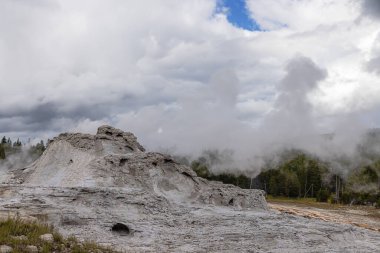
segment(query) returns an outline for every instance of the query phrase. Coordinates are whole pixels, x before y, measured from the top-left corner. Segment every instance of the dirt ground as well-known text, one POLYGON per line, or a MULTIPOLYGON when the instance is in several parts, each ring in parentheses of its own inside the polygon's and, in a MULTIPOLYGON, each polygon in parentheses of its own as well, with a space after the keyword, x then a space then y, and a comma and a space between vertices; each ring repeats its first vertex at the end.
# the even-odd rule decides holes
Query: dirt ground
POLYGON ((307 202, 287 200, 268 200, 268 204, 271 209, 286 213, 314 219, 319 219, 330 222, 349 224, 368 229, 380 232, 380 209, 370 206, 352 206, 323 203, 313 202, 307 202))

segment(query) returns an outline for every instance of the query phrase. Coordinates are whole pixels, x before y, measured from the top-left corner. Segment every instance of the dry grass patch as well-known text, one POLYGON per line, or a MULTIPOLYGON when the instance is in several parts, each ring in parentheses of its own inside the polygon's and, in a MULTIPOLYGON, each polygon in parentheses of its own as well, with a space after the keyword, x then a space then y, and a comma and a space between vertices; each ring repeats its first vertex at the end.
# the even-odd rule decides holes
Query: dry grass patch
POLYGON ((0 245, 6 245, 13 248, 13 253, 30 252, 26 249, 28 245, 33 245, 37 247, 39 252, 48 253, 48 252, 81 253, 99 252, 112 253, 117 251, 102 247, 92 242, 80 242, 73 237, 65 238, 57 232, 56 232, 52 226, 38 222, 24 221, 18 218, 8 218, 4 220, 0 220, 0 245), (53 240, 49 242, 41 239, 40 236, 46 234, 53 234, 53 240))

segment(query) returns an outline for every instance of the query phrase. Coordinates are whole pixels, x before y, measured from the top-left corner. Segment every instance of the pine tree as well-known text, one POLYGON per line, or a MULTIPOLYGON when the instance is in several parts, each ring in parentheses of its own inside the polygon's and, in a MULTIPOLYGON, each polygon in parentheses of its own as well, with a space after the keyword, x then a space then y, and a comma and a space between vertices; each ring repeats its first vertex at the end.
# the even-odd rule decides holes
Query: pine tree
POLYGON ((0 159, 5 159, 5 152, 4 148, 2 144, 0 144, 0 159))
POLYGON ((15 147, 21 147, 22 145, 21 141, 18 139, 17 140, 13 145, 15 147))

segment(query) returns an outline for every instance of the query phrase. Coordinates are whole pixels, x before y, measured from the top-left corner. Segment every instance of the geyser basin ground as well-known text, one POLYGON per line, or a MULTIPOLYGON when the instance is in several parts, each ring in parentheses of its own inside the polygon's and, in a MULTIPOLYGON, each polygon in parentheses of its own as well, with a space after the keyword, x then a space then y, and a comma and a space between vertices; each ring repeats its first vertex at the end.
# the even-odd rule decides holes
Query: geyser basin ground
POLYGON ((245 190, 229 185, 208 181, 198 177, 190 168, 176 163, 170 157, 157 153, 146 153, 133 134, 103 125, 96 135, 74 134, 62 134, 52 141, 43 155, 34 163, 26 168, 17 168, 7 172, 1 179, 0 194, 0 212, 4 215, 17 212, 21 215, 43 219, 58 228, 60 232, 66 235, 72 234, 81 239, 86 239, 131 252, 326 252, 376 252, 380 247, 380 233, 358 228, 348 225, 337 224, 272 212, 268 210, 262 191, 256 190, 245 190))

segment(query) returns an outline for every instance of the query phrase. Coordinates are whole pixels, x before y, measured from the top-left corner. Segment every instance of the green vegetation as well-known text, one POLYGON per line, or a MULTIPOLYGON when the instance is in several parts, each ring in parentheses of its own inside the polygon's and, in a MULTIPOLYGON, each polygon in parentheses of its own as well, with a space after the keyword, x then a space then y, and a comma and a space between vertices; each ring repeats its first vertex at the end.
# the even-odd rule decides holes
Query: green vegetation
POLYGON ((46 147, 43 141, 41 140, 40 142, 35 145, 32 145, 29 149, 28 151, 31 156, 33 156, 37 157, 41 156, 44 151, 45 151, 46 147))
POLYGON ((14 142, 10 139, 5 136, 1 139, 0 146, 0 160, 3 160, 13 155, 19 156, 22 152, 22 151, 26 151, 26 155, 31 158, 33 159, 31 160, 37 159, 43 153, 46 148, 45 144, 42 140, 38 143, 34 145, 23 145, 21 141, 18 139, 14 142))
POLYGON ((46 253, 51 252, 69 252, 76 253, 99 252, 117 252, 103 247, 102 247, 90 242, 78 242, 73 236, 66 239, 61 235, 55 231, 52 227, 45 224, 41 224, 36 222, 27 222, 17 218, 13 220, 9 218, 5 220, 0 220, 0 245, 6 245, 13 248, 13 253, 30 252, 25 248, 29 245, 36 246, 40 252, 46 253), (51 242, 40 239, 42 234, 52 234, 54 239, 51 242))
POLYGON ((317 192, 316 199, 319 202, 326 202, 328 201, 330 196, 330 193, 326 188, 322 189, 322 188, 317 192))
POLYGON ((0 145, 0 159, 5 159, 6 155, 5 157, 5 150, 3 146, 4 145, 0 145))
MULTIPOLYGON (((221 159, 217 158, 223 154, 217 151, 208 151, 203 153, 202 156, 190 163, 191 168, 196 172, 198 176, 212 180, 221 181, 228 184, 233 184, 242 188, 254 188, 264 190, 267 194, 275 197, 298 198, 313 198, 320 202, 339 203, 343 204, 374 205, 380 208, 380 157, 372 163, 352 169, 348 175, 344 178, 340 175, 331 173, 330 164, 306 153, 299 150, 287 150, 279 155, 280 161, 273 165, 268 165, 261 169, 261 173, 254 178, 250 178, 242 173, 233 174, 227 173, 213 174, 210 169, 220 166, 220 160, 226 160, 224 155, 221 159)), ((347 163, 347 166, 351 166, 348 160, 342 159, 341 164, 347 163)), ((372 160, 377 157, 366 150, 368 157, 370 153, 372 160)), ((239 171, 236 169, 227 169, 224 171, 239 171)), ((365 149, 361 146, 361 153, 365 149)), ((267 164, 274 164, 272 161, 267 164)))
POLYGON ((267 195, 266 198, 266 199, 269 203, 286 204, 291 204, 307 206, 319 207, 324 206, 334 207, 336 205, 335 204, 320 202, 317 201, 316 198, 295 198, 281 197, 279 196, 275 197, 271 195, 267 195))
POLYGON ((266 190, 267 193, 275 196, 298 197, 316 197, 317 193, 324 187, 322 180, 323 176, 327 173, 327 168, 320 162, 316 159, 299 152, 295 152, 286 159, 275 168, 271 168, 262 172, 257 176, 258 188, 266 190))
MULTIPOLYGON (((242 174, 238 175, 227 173, 221 173, 215 174, 211 172, 209 168, 215 165, 220 165, 227 162, 231 154, 228 152, 220 152, 216 150, 209 150, 204 152, 202 156, 195 160, 190 163, 190 166, 197 174, 200 177, 206 178, 206 179, 214 181, 220 181, 226 184, 232 184, 244 188, 249 189, 251 185, 251 179, 246 176, 242 174)), ((184 157, 175 160, 179 160, 185 164, 189 164, 184 157)))

